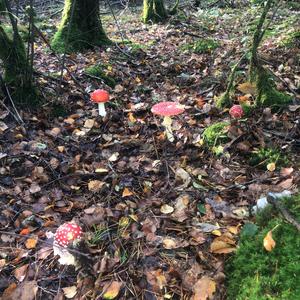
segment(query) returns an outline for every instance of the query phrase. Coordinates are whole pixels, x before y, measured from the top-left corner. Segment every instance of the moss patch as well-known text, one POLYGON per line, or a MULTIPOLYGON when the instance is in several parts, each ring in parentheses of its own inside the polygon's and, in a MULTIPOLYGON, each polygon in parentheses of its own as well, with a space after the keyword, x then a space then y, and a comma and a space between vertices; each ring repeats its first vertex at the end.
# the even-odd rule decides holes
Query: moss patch
POLYGON ((279 149, 273 148, 262 148, 258 150, 253 152, 252 152, 249 163, 252 165, 260 165, 261 167, 265 167, 270 163, 274 163, 278 166, 282 167, 288 165, 289 161, 286 155, 283 155, 279 149))
MULTIPOLYGON (((227 299, 246 300, 273 300, 287 300, 298 299, 300 292, 299 277, 300 279, 300 235, 296 228, 285 221, 279 215, 272 207, 267 207, 261 214, 257 216, 257 223, 259 226, 259 230, 257 234, 254 232, 253 236, 245 235, 241 235, 240 246, 235 256, 232 257, 227 264, 226 269, 228 290, 227 291, 227 299), (267 252, 263 247, 263 240, 268 231, 272 230, 276 225, 280 225, 273 231, 273 238, 276 242, 276 246, 271 252, 267 252)), ((296 219, 300 220, 300 196, 286 199, 282 202, 292 213, 296 219)))
POLYGON ((108 73, 108 72, 104 66, 100 64, 97 64, 86 68, 85 71, 88 74, 92 76, 98 77, 99 79, 103 80, 104 83, 113 88, 115 87, 116 83, 116 82, 113 77, 109 76, 108 73))
POLYGON ((203 138, 206 144, 211 147, 219 145, 222 143, 226 143, 228 140, 226 128, 229 126, 229 123, 225 122, 218 122, 220 123, 216 123, 206 128, 203 133, 203 138))
POLYGON ((187 45, 182 46, 182 50, 190 50, 197 54, 210 53, 214 50, 219 47, 219 43, 214 40, 209 38, 210 39, 202 39, 190 44, 185 44, 187 45))
POLYGON ((292 97, 284 93, 282 93, 276 90, 275 84, 272 77, 266 70, 261 67, 257 68, 255 76, 256 85, 258 94, 256 98, 256 105, 260 107, 278 107, 285 106, 291 102, 292 101, 292 97))

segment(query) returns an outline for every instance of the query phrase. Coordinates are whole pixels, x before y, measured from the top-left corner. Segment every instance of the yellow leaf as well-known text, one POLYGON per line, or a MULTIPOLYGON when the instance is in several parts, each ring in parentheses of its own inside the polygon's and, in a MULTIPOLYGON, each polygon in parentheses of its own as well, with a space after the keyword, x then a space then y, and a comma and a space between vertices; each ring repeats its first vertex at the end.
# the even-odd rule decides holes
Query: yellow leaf
POLYGON ((271 172, 273 172, 276 168, 276 164, 274 163, 269 163, 267 166, 267 170, 271 172))
POLYGON ((131 196, 134 194, 126 187, 125 187, 122 194, 122 197, 126 197, 131 196))
POLYGON ((273 238, 272 235, 272 230, 270 230, 265 237, 263 241, 264 248, 268 251, 272 251, 276 244, 276 243, 273 238))
POLYGON ((128 114, 128 118, 131 123, 135 123, 136 122, 136 118, 134 117, 132 112, 131 112, 129 113, 128 114))
POLYGON ((237 235, 238 233, 239 227, 240 225, 236 226, 229 226, 228 229, 230 233, 237 235))
POLYGON ((221 231, 216 229, 217 230, 213 230, 212 233, 213 235, 220 236, 222 235, 221 231))
POLYGON ((248 82, 244 82, 246 83, 239 84, 237 88, 238 88, 238 90, 246 94, 250 94, 252 95, 256 94, 256 85, 252 83, 248 82))
POLYGON ((128 226, 130 221, 128 217, 122 216, 124 217, 121 217, 119 221, 119 225, 120 227, 124 227, 128 226))
POLYGON ((109 300, 115 299, 118 295, 122 286, 122 283, 117 281, 113 281, 113 282, 106 284, 103 289, 105 291, 103 295, 103 298, 109 300))
POLYGON ((64 146, 58 146, 57 148, 60 153, 64 152, 65 148, 64 146))
POLYGON ((236 248, 232 246, 232 245, 221 240, 215 240, 211 243, 210 247, 210 251, 213 253, 220 254, 225 254, 230 253, 236 250, 236 248))
POLYGON ((212 299, 214 292, 215 294, 216 288, 216 283, 211 278, 207 276, 203 276, 202 278, 198 280, 194 286, 194 294, 192 300, 203 300, 212 299))
POLYGON ((32 249, 36 247, 37 243, 38 240, 34 238, 31 238, 27 239, 25 243, 25 247, 28 249, 32 249))

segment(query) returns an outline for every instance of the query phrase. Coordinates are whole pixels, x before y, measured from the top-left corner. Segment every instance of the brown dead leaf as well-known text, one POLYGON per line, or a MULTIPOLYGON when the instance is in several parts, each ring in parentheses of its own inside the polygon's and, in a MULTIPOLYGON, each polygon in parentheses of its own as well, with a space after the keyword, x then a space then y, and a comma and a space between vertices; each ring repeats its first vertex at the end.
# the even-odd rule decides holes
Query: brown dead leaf
POLYGON ((182 194, 184 195, 180 195, 176 200, 175 206, 175 210, 173 214, 171 216, 174 220, 175 218, 177 222, 182 222, 188 218, 187 212, 189 203, 190 201, 190 196, 187 194, 182 194))
POLYGON ((288 178, 290 179, 287 179, 279 183, 277 186, 278 187, 282 189, 287 189, 291 188, 291 187, 293 183, 293 178, 288 178))
POLYGON ((211 278, 207 276, 203 276, 202 278, 197 281, 194 287, 194 296, 193 294, 192 300, 203 300, 212 299, 214 292, 215 294, 216 288, 216 283, 211 278))
POLYGON ((256 94, 256 85, 252 83, 248 82, 244 82, 246 83, 239 84, 237 88, 237 89, 245 94, 249 94, 254 95, 256 94))
POLYGON ((88 128, 89 129, 93 128, 94 124, 95 124, 95 120, 93 119, 87 119, 84 124, 84 128, 88 128))
POLYGON ((280 171, 280 175, 286 177, 284 176, 288 176, 292 174, 294 170, 291 166, 290 168, 282 168, 280 171))
POLYGON ((210 247, 210 251, 213 253, 220 254, 225 254, 230 253, 236 250, 236 248, 234 247, 232 247, 232 245, 225 242, 221 240, 217 240, 219 239, 217 238, 211 243, 210 247))
POLYGON ((89 191, 95 192, 99 192, 102 187, 106 183, 98 180, 90 180, 88 184, 88 187, 89 191))
POLYGON ((103 298, 108 300, 115 299, 118 295, 122 286, 122 282, 117 281, 113 281, 108 283, 103 287, 104 295, 103 293, 103 298))
POLYGON ((26 281, 16 286, 15 285, 15 284, 10 285, 5 291, 2 296, 2 299, 9 300, 17 300, 15 299, 22 300, 34 300, 36 296, 36 294, 38 290, 38 286, 36 281, 26 281))
POLYGON ((188 242, 187 242, 183 240, 172 238, 164 238, 162 242, 163 242, 163 247, 166 249, 174 249, 188 246, 188 242))
POLYGON ((27 274, 27 269, 28 271, 29 264, 26 264, 22 266, 17 268, 18 269, 15 269, 13 273, 16 279, 20 282, 22 282, 25 278, 27 274))
POLYGON ((270 230, 264 238, 263 243, 265 249, 270 252, 273 250, 276 244, 276 243, 273 238, 272 235, 272 230, 270 230))

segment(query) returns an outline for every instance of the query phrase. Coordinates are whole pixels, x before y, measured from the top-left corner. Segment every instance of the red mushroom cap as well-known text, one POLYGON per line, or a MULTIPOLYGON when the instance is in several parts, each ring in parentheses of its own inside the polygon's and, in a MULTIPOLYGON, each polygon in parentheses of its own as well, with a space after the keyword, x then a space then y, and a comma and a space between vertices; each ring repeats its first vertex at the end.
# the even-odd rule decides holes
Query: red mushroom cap
POLYGON ((108 92, 104 90, 99 89, 97 90, 96 90, 90 94, 91 101, 96 102, 94 103, 99 103, 108 102, 109 100, 109 94, 108 92))
POLYGON ((65 223, 59 227, 56 231, 54 238, 54 243, 58 244, 60 246, 65 248, 76 239, 80 239, 82 235, 82 230, 80 226, 74 223, 68 222, 70 223, 65 223))
POLYGON ((163 116, 172 116, 180 114, 184 112, 184 106, 178 103, 169 101, 165 101, 167 102, 161 102, 156 104, 151 108, 151 112, 154 114, 160 115, 163 116))
POLYGON ((237 118, 235 119, 241 118, 244 114, 244 113, 243 109, 241 105, 234 105, 230 108, 229 113, 232 118, 237 118))

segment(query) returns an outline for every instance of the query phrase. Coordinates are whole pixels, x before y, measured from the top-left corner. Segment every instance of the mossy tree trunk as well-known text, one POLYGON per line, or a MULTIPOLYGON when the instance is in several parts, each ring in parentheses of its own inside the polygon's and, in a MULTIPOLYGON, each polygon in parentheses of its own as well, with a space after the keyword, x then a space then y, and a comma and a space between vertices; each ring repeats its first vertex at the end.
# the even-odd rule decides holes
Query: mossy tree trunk
POLYGON ((8 87, 12 98, 18 104, 26 106, 33 106, 37 104, 38 97, 37 96, 36 90, 33 85, 31 78, 29 76, 31 72, 28 62, 24 43, 21 38, 18 29, 17 24, 11 13, 10 7, 7 7, 7 2, 2 2, 6 4, 4 8, 8 10, 8 14, 10 15, 11 25, 13 29, 13 34, 8 34, 3 28, 0 21, 0 58, 3 62, 4 70, 4 80, 8 87))
POLYGON ((156 23, 165 21, 168 16, 166 8, 165 8, 163 0, 144 0, 143 5, 143 16, 142 18, 144 23, 150 23, 148 22, 156 23))
POLYGON ((52 41, 52 47, 59 52, 67 51, 68 52, 90 48, 94 46, 100 46, 109 43, 109 40, 104 32, 100 18, 99 5, 99 0, 65 0, 64 9, 61 23, 52 41))
POLYGON ((258 54, 258 48, 262 40, 266 30, 268 26, 263 28, 268 13, 272 7, 276 7, 278 4, 278 0, 267 0, 261 15, 256 29, 254 33, 251 51, 250 72, 250 81, 256 84, 257 93, 256 100, 256 106, 281 106, 285 105, 290 102, 292 98, 290 96, 280 92, 276 90, 276 87, 270 72, 265 69, 259 59, 258 54))

